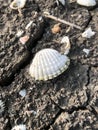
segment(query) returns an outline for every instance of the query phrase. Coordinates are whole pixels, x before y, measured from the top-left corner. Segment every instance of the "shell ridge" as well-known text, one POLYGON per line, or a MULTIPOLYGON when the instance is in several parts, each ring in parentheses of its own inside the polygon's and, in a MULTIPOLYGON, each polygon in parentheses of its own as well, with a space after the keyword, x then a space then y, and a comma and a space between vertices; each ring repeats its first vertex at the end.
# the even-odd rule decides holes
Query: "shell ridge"
POLYGON ((58 74, 60 74, 62 72, 61 69, 65 68, 65 55, 63 58, 62 54, 58 59, 59 62, 57 63, 59 63, 58 68, 58 74))
POLYGON ((45 61, 45 65, 44 69, 46 69, 46 73, 44 75, 44 79, 47 80, 48 79, 48 75, 50 74, 47 74, 51 72, 48 71, 48 69, 50 65, 49 62, 50 64, 49 60, 49 56, 47 52, 49 50, 46 50, 45 54, 44 52, 44 57, 42 58, 47 59, 45 61))
POLYGON ((43 69, 43 77, 46 81, 48 77, 47 76, 47 64, 46 53, 47 49, 46 52, 45 50, 42 56, 42 59, 43 63, 42 61, 43 69), (46 71, 45 72, 45 70, 46 70, 46 71))
POLYGON ((49 79, 53 79, 53 78, 58 76, 59 75, 67 69, 70 63, 70 59, 65 55, 62 55, 57 51, 53 49, 47 48, 49 49, 45 49, 41 50, 38 52, 37 53, 34 58, 30 67, 30 75, 36 79, 34 80, 43 80, 45 81, 49 79), (32 73, 33 71, 33 75, 32 73))
POLYGON ((54 52, 54 56, 55 60, 54 58, 55 63, 54 61, 55 69, 55 73, 53 74, 54 76, 60 73, 60 70, 58 68, 59 68, 59 64, 58 60, 60 56, 59 54, 57 58, 57 54, 59 53, 55 54, 54 52), (58 69, 58 71, 56 70, 58 69))
MULTIPOLYGON (((55 61, 56 59, 55 59, 55 55, 54 55, 55 54, 54 51, 49 51, 48 49, 46 56, 47 56, 47 59, 50 64, 48 64, 49 67, 47 67, 47 70, 48 70, 48 76, 50 80, 50 78, 52 78, 54 76, 54 73, 57 69, 55 66, 52 66, 55 65, 55 63, 56 61, 55 61), (54 64, 52 65, 52 64, 54 64), (51 70, 49 71, 49 70, 51 70), (49 52, 48 51, 49 51, 49 52)), ((56 52, 56 51, 55 51, 56 52)))

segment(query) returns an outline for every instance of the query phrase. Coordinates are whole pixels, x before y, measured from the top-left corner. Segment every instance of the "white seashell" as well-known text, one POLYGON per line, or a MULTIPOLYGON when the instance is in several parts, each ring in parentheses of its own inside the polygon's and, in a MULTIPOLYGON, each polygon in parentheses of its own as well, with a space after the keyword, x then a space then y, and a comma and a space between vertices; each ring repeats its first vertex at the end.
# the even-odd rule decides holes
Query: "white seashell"
POLYGON ((89 28, 84 32, 82 33, 82 37, 91 38, 94 34, 95 36, 95 32, 93 31, 92 31, 91 27, 89 28))
POLYGON ((96 5, 96 1, 94 0, 77 0, 77 3, 81 5, 89 7, 90 6, 95 6, 96 5))
POLYGON ((26 130, 26 126, 22 124, 14 126, 11 130, 26 130))
POLYGON ((5 106, 3 101, 1 99, 0 101, 0 115, 4 110, 5 106))
POLYGON ((26 0, 15 0, 10 4, 10 8, 15 9, 20 9, 24 7, 26 2, 26 0))
POLYGON ((58 76, 59 75, 67 69, 70 63, 70 61, 68 57, 64 55, 62 55, 57 51, 53 49, 47 48, 48 49, 44 49, 38 52, 35 56, 32 63, 31 64, 29 71, 30 75, 34 78, 36 79, 34 80, 42 80, 47 81, 45 80, 53 79, 53 78, 58 76))

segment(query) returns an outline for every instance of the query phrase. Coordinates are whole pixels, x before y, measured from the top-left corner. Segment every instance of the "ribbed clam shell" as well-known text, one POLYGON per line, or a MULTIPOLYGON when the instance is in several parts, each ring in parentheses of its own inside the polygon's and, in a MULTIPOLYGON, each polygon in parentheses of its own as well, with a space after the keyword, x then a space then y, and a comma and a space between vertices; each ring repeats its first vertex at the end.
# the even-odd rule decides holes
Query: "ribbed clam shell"
POLYGON ((59 75, 67 69, 70 63, 70 61, 68 57, 64 55, 62 55, 57 51, 53 49, 47 49, 49 48, 45 49, 44 49, 38 52, 35 56, 31 64, 29 71, 30 75, 36 79, 34 80, 44 80, 44 81, 46 80, 53 79, 53 78, 58 76, 59 75))

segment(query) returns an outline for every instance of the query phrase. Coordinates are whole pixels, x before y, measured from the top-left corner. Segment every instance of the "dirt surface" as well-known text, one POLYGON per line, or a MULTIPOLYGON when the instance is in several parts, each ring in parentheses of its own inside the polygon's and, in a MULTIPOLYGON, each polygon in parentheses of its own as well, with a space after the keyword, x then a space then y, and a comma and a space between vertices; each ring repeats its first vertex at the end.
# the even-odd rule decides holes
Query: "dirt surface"
MULTIPOLYGON (((56 0, 27 0, 25 7, 21 11, 22 15, 20 16, 18 10, 12 10, 9 6, 12 1, 8 0, 7 2, 0 0, 0 45, 1 43, 0 52, 0 100, 4 101, 5 107, 4 111, 0 113, 0 130, 11 130, 15 125, 24 124, 26 125, 27 130, 98 130, 98 0, 96 6, 92 8, 87 8, 77 5, 76 1, 68 1, 64 8, 61 4, 57 4, 56 0), (56 78, 49 81, 41 82, 35 80, 30 76, 28 71, 35 54, 40 50, 44 48, 53 48, 57 50, 61 53, 64 53, 65 49, 65 45, 60 42, 63 36, 69 36, 71 47, 70 51, 68 55, 71 61, 69 68, 62 74, 56 78), (52 29, 54 25, 58 23, 58 22, 45 17, 42 12, 47 11, 52 15, 80 26, 82 30, 77 29, 68 25, 60 23, 60 31, 55 34, 52 33, 52 29), (89 27, 93 28, 91 29, 96 32, 95 35, 90 38, 84 38, 80 35, 89 27), (29 40, 24 44, 21 43, 19 39, 25 35, 29 36, 29 40), (16 34, 17 34, 20 29, 24 33, 20 36, 18 38, 16 34), (84 48, 90 51, 88 55, 83 51, 84 48), (31 20, 32 22, 31 26, 26 29, 26 27, 30 22, 31 20), (25 96, 20 95, 21 91, 25 91, 25 96)), ((2 106, 0 105, 0 111, 2 106)))

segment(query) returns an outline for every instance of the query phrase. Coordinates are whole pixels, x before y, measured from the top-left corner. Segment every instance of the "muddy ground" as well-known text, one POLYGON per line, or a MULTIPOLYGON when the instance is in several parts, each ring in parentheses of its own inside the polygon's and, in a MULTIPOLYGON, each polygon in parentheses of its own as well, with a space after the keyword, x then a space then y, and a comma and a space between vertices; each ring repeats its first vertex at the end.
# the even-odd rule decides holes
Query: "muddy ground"
POLYGON ((0 130, 9 130, 16 125, 25 123, 27 130, 98 130, 98 4, 92 8, 86 8, 82 6, 77 5, 75 1, 69 1, 65 7, 60 4, 58 5, 55 0, 28 0, 25 6, 22 10, 22 15, 20 16, 18 10, 13 10, 9 7, 11 0, 6 1, 0 0, 0 51, 0 100, 4 101, 5 107, 4 111, 0 113, 0 130), (44 48, 53 48, 57 50, 62 53, 64 53, 64 46, 66 45, 60 43, 61 39, 65 36, 69 36, 71 44, 71 49, 68 55, 71 61, 69 68, 62 74, 56 78, 49 81, 43 82, 36 81, 29 75, 28 71, 30 64, 36 53, 40 50, 44 48), (51 30, 55 24, 59 22, 44 17, 43 12, 47 10, 50 14, 73 23, 77 25, 81 26, 82 30, 77 29, 64 24, 60 24, 61 30, 57 33, 53 34, 51 30), (94 32, 95 30, 95 35, 88 39, 81 36, 83 31, 90 26, 94 32), (31 38, 23 45, 20 41, 16 34, 20 30, 24 31, 23 36, 27 35, 31 38), (20 95, 20 90, 25 90, 26 94, 24 97, 20 95), (25 29, 26 25, 31 21, 33 21, 32 25, 27 29, 25 29), (88 55, 82 50, 85 48, 90 50, 88 55))

